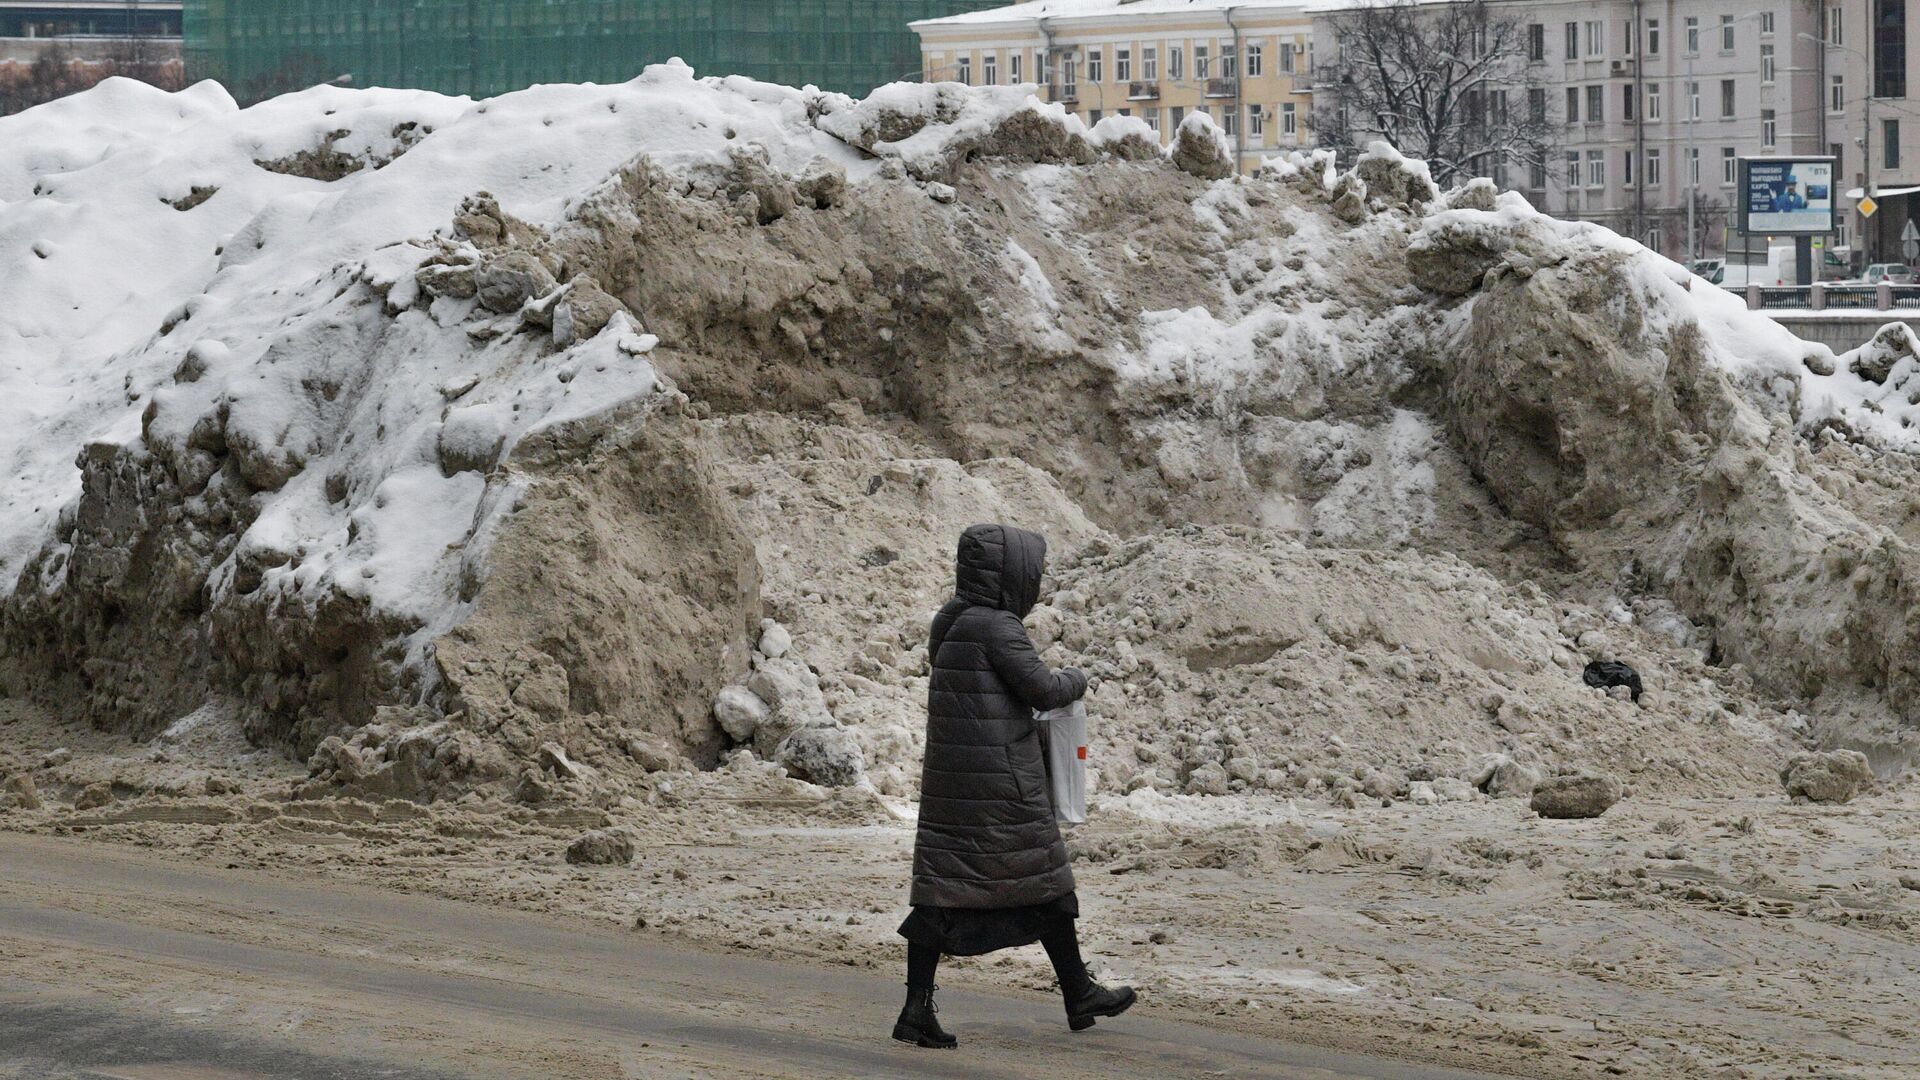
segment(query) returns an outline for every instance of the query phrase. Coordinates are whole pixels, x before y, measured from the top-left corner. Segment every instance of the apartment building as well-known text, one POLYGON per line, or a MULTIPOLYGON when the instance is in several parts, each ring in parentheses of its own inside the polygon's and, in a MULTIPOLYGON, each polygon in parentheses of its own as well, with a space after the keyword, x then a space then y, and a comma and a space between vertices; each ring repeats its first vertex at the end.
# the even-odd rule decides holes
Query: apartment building
POLYGON ((1299 4, 1189 0, 1041 0, 911 24, 920 39, 924 77, 930 81, 957 81, 970 84, 1038 84, 1041 98, 1058 102, 1090 124, 1112 115, 1140 117, 1166 143, 1191 112, 1209 113, 1236 146, 1241 169, 1255 168, 1265 156, 1312 144, 1308 126, 1313 49, 1310 20, 1299 4))
MULTIPOLYGON (((1824 121, 1828 78, 1822 67, 1821 13, 1798 0, 1492 0, 1490 18, 1518 22, 1524 44, 1511 76, 1534 91, 1527 107, 1547 110, 1555 137, 1542 162, 1512 163, 1495 176, 1554 216, 1598 222, 1676 258, 1740 247, 1735 200, 1739 158, 1840 153, 1824 121), (1689 243, 1687 207, 1690 192, 1695 200, 1693 242, 1689 243)), ((1323 62, 1317 76, 1323 84, 1339 77, 1341 58, 1338 40, 1343 5, 1312 14, 1323 62)), ((1764 250, 1764 237, 1750 243, 1764 250)))
POLYGON ((1856 208, 1860 197, 1871 192, 1879 208, 1869 219, 1849 212, 1848 224, 1868 261, 1912 260, 1902 240, 1910 224, 1920 213, 1920 103, 1920 86, 1910 79, 1910 58, 1920 54, 1920 10, 1910 11, 1906 0, 1826 0, 1817 7, 1819 25, 1814 29, 1818 81, 1824 90, 1816 123, 1834 153, 1843 155, 1840 174, 1853 185, 1842 202, 1856 208))

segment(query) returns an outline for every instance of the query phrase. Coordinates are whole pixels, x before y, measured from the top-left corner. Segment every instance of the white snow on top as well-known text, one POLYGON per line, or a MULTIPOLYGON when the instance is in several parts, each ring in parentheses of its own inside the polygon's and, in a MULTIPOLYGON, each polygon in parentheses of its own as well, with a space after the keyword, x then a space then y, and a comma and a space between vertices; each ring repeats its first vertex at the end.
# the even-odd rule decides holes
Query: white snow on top
POLYGON ((1685 325, 1697 328, 1705 356, 1752 395, 1791 415, 1804 434, 1837 424, 1841 434, 1883 449, 1920 452, 1920 338, 1901 322, 1888 322, 1868 345, 1837 354, 1828 346, 1799 338, 1772 317, 1749 309, 1742 297, 1692 276, 1685 268, 1627 238, 1592 223, 1561 221, 1540 213, 1515 192, 1502 193, 1494 210, 1444 209, 1428 215, 1410 242, 1423 244, 1440 234, 1487 233, 1493 247, 1504 247, 1523 229, 1537 249, 1530 254, 1541 264, 1580 254, 1609 252, 1622 256, 1651 339, 1659 340, 1685 325))
MULTIPOLYGON (((470 301, 426 296, 413 277, 468 196, 489 191, 506 213, 548 229, 638 157, 680 174, 727 168, 732 152, 757 143, 775 169, 797 175, 825 160, 857 180, 879 171, 879 161, 815 125, 815 117, 853 106, 842 96, 733 78, 701 79, 674 61, 619 86, 547 85, 485 101, 415 91, 318 87, 242 109, 212 82, 171 94, 125 79, 0 120, 0 462, 0 595, 15 589, 29 560, 46 551, 41 587, 60 589, 70 568, 59 524, 80 496, 79 452, 94 442, 167 455, 186 493, 240 464, 250 524, 207 581, 217 598, 236 591, 292 600, 342 594, 411 627, 408 660, 421 665, 424 645, 465 616, 471 576, 520 489, 514 473, 487 472, 522 439, 570 420, 639 403, 658 388, 647 354, 656 343, 622 315, 596 337, 557 349, 544 335, 521 332, 517 312, 496 317, 470 301), (331 180, 285 161, 327 155, 363 166, 331 180)), ((931 124, 912 148, 928 154, 1014 108, 1041 107, 1026 94, 968 101, 964 124, 931 124)))

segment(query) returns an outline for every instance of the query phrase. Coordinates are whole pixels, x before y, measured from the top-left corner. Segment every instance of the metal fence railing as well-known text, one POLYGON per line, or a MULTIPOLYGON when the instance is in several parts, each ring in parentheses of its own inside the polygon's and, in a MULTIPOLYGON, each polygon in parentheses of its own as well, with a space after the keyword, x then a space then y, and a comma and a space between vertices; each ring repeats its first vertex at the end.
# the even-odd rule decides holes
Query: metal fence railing
POLYGON ((1877 310, 1878 306, 1877 288, 1870 286, 1830 286, 1825 288, 1825 308, 1833 309, 1877 310))
POLYGON ((1920 283, 1895 285, 1889 281, 1873 284, 1847 283, 1822 283, 1809 286, 1720 286, 1727 291, 1743 297, 1748 308, 1758 310, 1808 310, 1883 311, 1920 309, 1920 283))
POLYGON ((1764 309, 1773 308, 1806 308, 1812 306, 1812 286, 1775 286, 1759 288, 1759 307, 1764 309))

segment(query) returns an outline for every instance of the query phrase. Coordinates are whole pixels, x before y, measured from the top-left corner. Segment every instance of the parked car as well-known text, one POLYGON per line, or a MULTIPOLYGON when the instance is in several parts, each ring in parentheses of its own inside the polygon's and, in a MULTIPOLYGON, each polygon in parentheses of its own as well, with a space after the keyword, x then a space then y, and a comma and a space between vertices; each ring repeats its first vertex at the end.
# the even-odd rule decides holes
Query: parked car
POLYGON ((1856 260, 1857 253, 1844 246, 1836 246, 1824 250, 1817 276, 1819 281, 1833 283, 1850 283, 1856 280, 1860 270, 1859 264, 1856 260))
POLYGON ((1882 263, 1868 265, 1862 281, 1867 284, 1877 284, 1883 281, 1898 285, 1910 285, 1915 283, 1916 275, 1913 269, 1905 264, 1895 263, 1882 263))
POLYGON ((1689 267, 1690 272, 1705 279, 1711 284, 1718 285, 1723 283, 1725 276, 1725 265, 1724 260, 1715 258, 1703 258, 1694 260, 1689 267))

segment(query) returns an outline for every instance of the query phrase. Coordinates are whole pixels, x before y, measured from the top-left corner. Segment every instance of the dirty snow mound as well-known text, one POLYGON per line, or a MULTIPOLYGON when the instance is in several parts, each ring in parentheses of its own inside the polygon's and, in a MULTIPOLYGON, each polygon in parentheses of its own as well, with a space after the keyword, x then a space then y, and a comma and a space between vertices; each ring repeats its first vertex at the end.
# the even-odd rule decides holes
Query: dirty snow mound
POLYGON ((1912 718, 1909 383, 1920 368, 1912 335, 1892 331, 1845 356, 1803 342, 1605 229, 1551 221, 1482 183, 1440 193, 1422 165, 1376 146, 1343 174, 1326 155, 1293 155, 1233 178, 1217 128, 1192 116, 1164 155, 1131 123, 1084 124, 1020 89, 901 84, 858 100, 666 66, 620 86, 549 86, 479 102, 411 92, 314 89, 242 110, 211 84, 170 95, 122 81, 0 122, 0 291, 0 456, 22 481, 0 497, 0 664, 10 684, 139 735, 161 731, 214 697, 244 701, 246 734, 309 758, 307 789, 425 798, 484 784, 527 802, 616 798, 633 775, 753 754, 814 783, 910 795, 916 782, 926 619, 949 589, 951 539, 974 520, 1007 519, 1049 534, 1060 593, 1034 620, 1049 657, 1096 671, 1106 790, 1205 796, 1271 789, 1342 799, 1488 798, 1572 767, 1700 794, 1765 787, 1807 725, 1896 762, 1912 718), (1582 685, 1583 665, 1629 660, 1651 688, 1637 706, 1582 685))

